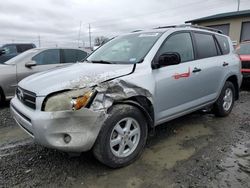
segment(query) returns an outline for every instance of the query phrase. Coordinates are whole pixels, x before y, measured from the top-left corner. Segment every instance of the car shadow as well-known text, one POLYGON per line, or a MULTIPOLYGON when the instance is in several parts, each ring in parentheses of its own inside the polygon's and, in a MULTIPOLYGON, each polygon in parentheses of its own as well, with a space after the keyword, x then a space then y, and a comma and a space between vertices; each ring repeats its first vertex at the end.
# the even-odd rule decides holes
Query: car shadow
POLYGON ((1 103, 0 104, 0 109, 9 108, 10 104, 10 101, 5 101, 1 103))
POLYGON ((10 160, 12 164, 4 163, 3 164, 16 166, 15 173, 23 176, 26 181, 15 179, 15 177, 10 174, 5 174, 7 179, 6 180, 10 182, 14 181, 18 184, 25 185, 39 184, 41 180, 47 180, 50 182, 43 182, 43 185, 52 183, 57 184, 57 182, 63 181, 66 186, 71 184, 73 180, 75 185, 81 186, 83 181, 88 187, 94 184, 97 186, 107 185, 110 183, 114 186, 121 181, 125 183, 130 183, 122 177, 126 177, 132 181, 134 176, 140 179, 142 179, 148 176, 160 175, 161 170, 170 168, 175 165, 178 161, 184 160, 191 156, 196 149, 188 147, 185 148, 183 145, 186 141, 198 138, 201 135, 207 135, 206 131, 207 128, 200 123, 206 121, 209 115, 203 115, 200 113, 192 113, 194 114, 187 115, 163 124, 156 127, 153 135, 149 136, 147 143, 142 156, 131 165, 122 169, 114 170, 107 167, 96 160, 91 151, 82 153, 78 156, 70 155, 66 153, 51 149, 46 148, 36 144, 33 142, 10 149, 5 151, 4 155, 8 155, 9 152, 13 153, 7 157, 9 162, 10 160), (23 175, 23 169, 30 172, 27 175, 23 175), (33 178, 32 182, 25 177, 32 176, 33 178), (112 182, 106 181, 107 179, 111 180, 115 180, 118 182, 112 182), (145 169, 153 169, 149 172, 145 169))
POLYGON ((241 86, 241 91, 250 91, 250 81, 247 81, 243 80, 243 82, 241 86))

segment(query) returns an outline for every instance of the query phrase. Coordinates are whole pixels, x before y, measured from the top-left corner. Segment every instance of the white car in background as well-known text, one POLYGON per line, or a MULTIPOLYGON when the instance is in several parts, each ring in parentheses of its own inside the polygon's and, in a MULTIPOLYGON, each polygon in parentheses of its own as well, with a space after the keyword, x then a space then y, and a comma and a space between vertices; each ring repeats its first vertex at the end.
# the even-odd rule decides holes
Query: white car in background
POLYGON ((68 65, 82 60, 86 58, 88 54, 87 52, 80 49, 62 48, 35 48, 27 51, 11 59, 0 65, 0 102, 11 99, 14 96, 17 84, 20 81, 24 78, 32 74, 39 72, 48 70, 57 67, 68 65))

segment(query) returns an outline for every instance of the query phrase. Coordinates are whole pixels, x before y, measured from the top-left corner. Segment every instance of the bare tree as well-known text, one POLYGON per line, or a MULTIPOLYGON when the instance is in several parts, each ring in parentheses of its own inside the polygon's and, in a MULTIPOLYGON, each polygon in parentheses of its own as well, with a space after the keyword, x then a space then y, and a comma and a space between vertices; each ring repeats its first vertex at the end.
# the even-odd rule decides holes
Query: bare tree
POLYGON ((95 36, 94 44, 95 46, 99 46, 104 44, 105 43, 109 40, 107 37, 101 36, 97 36, 96 38, 95 36))

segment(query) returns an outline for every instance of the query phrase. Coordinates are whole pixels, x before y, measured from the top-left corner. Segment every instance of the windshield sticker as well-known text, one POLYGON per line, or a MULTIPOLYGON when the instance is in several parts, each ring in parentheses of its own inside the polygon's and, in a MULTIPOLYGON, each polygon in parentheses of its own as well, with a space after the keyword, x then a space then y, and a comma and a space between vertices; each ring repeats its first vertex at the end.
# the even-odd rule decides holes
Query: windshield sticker
POLYGON ((154 37, 158 36, 159 33, 142 33, 144 34, 140 34, 139 37, 154 37))
POLYGON ((130 58, 129 61, 131 62, 135 62, 136 60, 136 58, 130 58))

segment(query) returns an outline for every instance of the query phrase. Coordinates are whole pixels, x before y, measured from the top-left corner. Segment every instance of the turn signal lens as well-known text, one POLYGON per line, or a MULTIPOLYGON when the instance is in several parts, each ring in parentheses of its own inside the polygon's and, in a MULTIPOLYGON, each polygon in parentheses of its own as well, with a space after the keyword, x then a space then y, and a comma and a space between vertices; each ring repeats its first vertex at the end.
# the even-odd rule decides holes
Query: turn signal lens
POLYGON ((74 99, 73 98, 71 102, 72 104, 72 110, 77 110, 81 109, 81 108, 86 106, 88 103, 90 99, 93 94, 93 92, 91 91, 86 92, 83 96, 78 97, 74 99))

